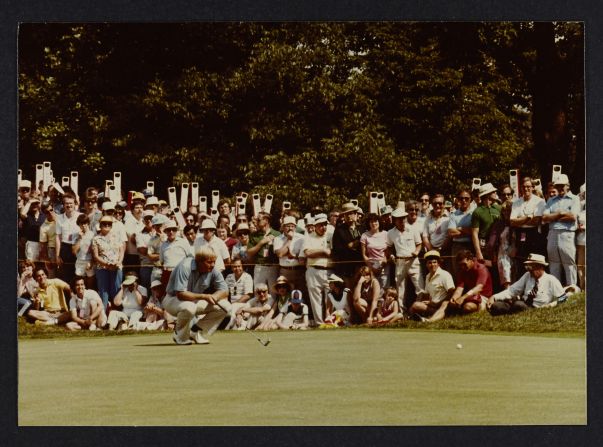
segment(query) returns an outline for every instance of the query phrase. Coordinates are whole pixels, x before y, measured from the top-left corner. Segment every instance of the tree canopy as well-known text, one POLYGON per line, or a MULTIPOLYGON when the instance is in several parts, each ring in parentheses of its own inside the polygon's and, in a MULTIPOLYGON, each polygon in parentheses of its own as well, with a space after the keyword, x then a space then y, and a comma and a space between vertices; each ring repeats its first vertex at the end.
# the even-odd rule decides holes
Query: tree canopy
POLYGON ((47 160, 67 172, 78 169, 82 184, 101 184, 116 171, 122 171, 126 188, 140 189, 146 180, 154 180, 161 191, 175 183, 197 181, 204 192, 217 188, 226 196, 238 191, 274 193, 276 202, 289 199, 296 207, 335 206, 353 197, 365 204, 367 191, 384 191, 389 204, 417 195, 420 191, 453 193, 476 177, 495 184, 508 182, 508 169, 515 168, 548 182, 551 164, 561 164, 575 186, 584 181, 584 62, 583 25, 579 23, 416 23, 405 22, 273 23, 228 23, 134 24, 23 24, 19 34, 19 158, 26 176, 32 175, 35 164, 47 160))

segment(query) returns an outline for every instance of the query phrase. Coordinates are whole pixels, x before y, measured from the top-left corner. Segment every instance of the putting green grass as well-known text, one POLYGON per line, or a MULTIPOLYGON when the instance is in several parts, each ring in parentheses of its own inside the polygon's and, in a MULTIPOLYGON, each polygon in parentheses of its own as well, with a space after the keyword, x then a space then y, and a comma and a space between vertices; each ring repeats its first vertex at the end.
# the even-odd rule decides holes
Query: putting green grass
POLYGON ((19 341, 19 425, 129 425, 210 426, 239 425, 377 425, 586 424, 586 343, 583 337, 551 337, 473 334, 424 331, 360 329, 261 333, 262 337, 271 337, 272 343, 265 348, 245 332, 217 332, 209 345, 175 346, 167 333, 134 335, 118 337, 87 337, 67 339, 36 339, 19 341))

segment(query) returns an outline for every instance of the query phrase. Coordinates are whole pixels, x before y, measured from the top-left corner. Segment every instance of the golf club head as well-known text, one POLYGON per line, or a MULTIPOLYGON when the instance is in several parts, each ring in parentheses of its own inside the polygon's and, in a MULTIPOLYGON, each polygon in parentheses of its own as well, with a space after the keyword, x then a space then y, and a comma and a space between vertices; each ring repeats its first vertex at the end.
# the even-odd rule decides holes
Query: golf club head
POLYGON ((268 346, 266 345, 270 344, 271 340, 269 339, 268 339, 262 343, 263 345, 264 346, 268 346))

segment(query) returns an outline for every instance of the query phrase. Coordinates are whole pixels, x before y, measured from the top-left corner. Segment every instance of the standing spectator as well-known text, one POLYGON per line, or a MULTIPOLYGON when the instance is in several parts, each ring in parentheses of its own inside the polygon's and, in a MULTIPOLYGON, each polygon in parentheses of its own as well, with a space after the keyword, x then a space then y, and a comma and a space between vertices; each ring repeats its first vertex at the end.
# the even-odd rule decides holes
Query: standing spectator
POLYGON ((429 194, 425 192, 421 194, 418 201, 420 205, 420 207, 418 215, 420 218, 426 219, 429 215, 430 209, 431 211, 430 202, 430 198, 429 194))
POLYGON ((45 221, 45 214, 40 211, 40 200, 36 198, 31 198, 28 204, 29 209, 26 214, 23 225, 23 233, 26 239, 25 246, 25 255, 26 259, 37 262, 40 258, 40 247, 39 243, 40 233, 40 229, 45 221))
POLYGON ((91 229, 94 229, 99 222, 100 218, 102 215, 102 211, 98 209, 97 201, 98 199, 98 192, 94 189, 86 193, 82 212, 88 216, 89 220, 89 225, 91 229))
POLYGON ((510 216, 512 209, 512 205, 514 192, 509 185, 502 186, 502 193, 503 201, 501 207, 501 218, 493 226, 492 231, 495 232, 498 243, 498 248, 496 257, 500 284, 503 288, 508 288, 512 281, 514 273, 512 261, 512 256, 514 256, 514 239, 510 224, 510 216))
POLYGON ((395 276, 396 286, 398 293, 399 304, 401 309, 408 308, 405 304, 406 278, 410 278, 414 285, 417 295, 422 292, 424 286, 422 277, 420 271, 420 265, 418 257, 422 247, 421 240, 419 233, 406 227, 405 218, 409 215, 401 208, 396 208, 392 213, 394 223, 394 227, 387 232, 387 256, 389 260, 395 264, 395 276))
POLYGON ((155 233, 152 223, 154 215, 152 210, 144 210, 143 215, 143 222, 144 226, 140 232, 136 234, 136 246, 139 257, 140 271, 140 281, 141 285, 148 289, 149 289, 151 283, 152 267, 153 262, 148 255, 148 244, 151 238, 155 233))
POLYGON ((274 286, 279 270, 278 259, 274 251, 273 241, 281 233, 271 228, 271 215, 262 211, 258 215, 258 231, 250 235, 247 252, 249 256, 253 256, 255 260, 254 275, 254 281, 258 283, 266 283, 270 287, 274 286))
POLYGON ((63 197, 63 203, 64 213, 57 216, 56 221, 56 233, 55 237, 56 255, 56 261, 59 272, 59 276, 68 283, 73 280, 75 272, 75 263, 76 259, 72 249, 73 244, 80 230, 77 224, 77 218, 80 214, 76 209, 76 200, 74 195, 70 193, 66 193, 63 197))
POLYGON ((182 231, 183 235, 187 240, 192 248, 197 237, 197 235, 198 229, 196 225, 192 224, 187 224, 183 229, 182 231))
POLYGON ((56 247, 56 217, 53 208, 49 203, 46 202, 42 204, 42 211, 45 216, 45 222, 41 225, 40 230, 39 243, 40 245, 39 260, 45 263, 49 278, 55 278, 55 273, 56 247))
POLYGON ((93 238, 92 243, 92 249, 93 257, 96 267, 96 273, 98 292, 102 299, 105 309, 107 309, 109 301, 117 294, 122 280, 122 261, 125 247, 123 243, 119 238, 118 233, 112 232, 113 220, 112 216, 103 216, 100 220, 100 233, 93 238))
POLYGON ((222 273, 230 264, 230 255, 227 247, 224 241, 216 236, 216 226, 212 219, 205 219, 202 223, 200 228, 202 235, 197 236, 193 248, 193 252, 196 252, 201 246, 210 246, 213 250, 217 257, 215 267, 222 273))
MULTIPOLYGON (((472 242, 471 238, 472 232, 471 222, 472 216, 472 210, 470 209, 471 195, 468 190, 463 189, 457 194, 458 203, 458 207, 455 211, 451 213, 448 225, 448 235, 452 238, 451 251, 452 259, 455 259, 456 255, 462 250, 472 250, 472 242)), ((453 275, 457 275, 456 263, 452 263, 452 271, 453 275)))
POLYGON ((122 283, 119 291, 113 299, 114 307, 122 306, 123 311, 111 310, 108 317, 109 329, 114 331, 118 326, 121 321, 120 329, 124 329, 128 328, 132 329, 136 328, 138 321, 143 317, 143 297, 139 290, 136 276, 126 276, 122 283))
POLYGON ((373 274, 377 279, 382 289, 387 288, 389 277, 389 267, 386 255, 386 250, 388 246, 388 232, 380 229, 381 222, 380 217, 373 213, 367 214, 368 231, 362 234, 360 240, 361 248, 361 252, 366 265, 372 270, 373 274))
POLYGON ((89 228, 89 217, 85 214, 80 214, 78 217, 76 222, 80 230, 75 239, 72 247, 74 255, 76 256, 75 269, 75 273, 77 277, 83 277, 86 287, 87 288, 91 289, 96 286, 95 275, 95 271, 93 265, 93 259, 91 246, 95 233, 89 228))
MULTIPOLYGON (((160 259, 161 244, 168 239, 163 230, 163 226, 171 221, 166 216, 158 212, 151 220, 151 224, 153 228, 153 232, 148 241, 146 247, 146 255, 151 263, 154 265, 151 273, 151 282, 155 280, 161 280, 162 271, 160 259)), ((144 254, 144 249, 140 252, 144 254)))
POLYGON ((126 249, 124 260, 125 265, 127 265, 139 275, 140 274, 139 263, 139 256, 136 244, 136 239, 137 235, 145 226, 143 218, 144 216, 144 200, 137 199, 132 201, 131 209, 131 213, 125 217, 124 224, 124 229, 126 233, 127 240, 126 249))
POLYGON ((280 275, 286 278, 295 288, 303 290, 306 289, 305 284, 305 271, 303 253, 301 252, 304 237, 295 231, 296 225, 296 219, 292 216, 286 216, 283 221, 283 233, 275 239, 273 244, 275 252, 279 259, 280 275))
POLYGON ((393 223, 391 214, 393 210, 390 205, 386 205, 380 209, 380 213, 379 220, 381 230, 386 231, 386 232, 392 228, 393 228, 393 223))
POLYGON ((495 265, 496 256, 495 247, 497 242, 491 231, 492 225, 501 218, 500 207, 496 202, 497 196, 495 187, 490 182, 480 186, 479 192, 480 200, 480 205, 473 211, 471 224, 472 228, 472 239, 477 261, 486 265, 487 267, 492 268, 491 272, 497 272, 495 265))
POLYGON ((249 256, 247 249, 249 242, 250 229, 247 223, 242 222, 237 225, 235 232, 235 234, 238 240, 237 244, 234 245, 232 249, 231 256, 232 259, 240 259, 246 272, 252 274, 254 269, 252 265, 253 257, 249 256))
POLYGON ((324 315, 323 310, 325 287, 327 284, 329 259, 331 255, 331 245, 326 233, 327 217, 323 214, 318 214, 315 219, 315 232, 305 237, 302 247, 302 251, 306 259, 306 283, 314 321, 318 325, 324 323, 324 315))
MULTIPOLYGON (((514 231, 516 250, 516 255, 520 261, 526 260, 530 253, 544 254, 546 246, 540 227, 544 210, 546 204, 545 200, 534 194, 533 180, 529 177, 522 178, 522 195, 513 202, 511 210, 510 223, 514 231)), ((518 276, 522 276, 525 271, 523 262, 517 262, 516 267, 518 276)))
MULTIPOLYGON (((66 327, 72 331, 87 329, 91 331, 99 330, 107 324, 107 316, 103 305, 102 300, 96 291, 86 288, 84 278, 76 277, 73 284, 75 292, 71 297, 69 304, 69 308, 71 316, 71 321, 67 322, 66 327)), ((88 219, 87 215, 83 214, 82 216, 88 219)))
POLYGON ((577 218, 581 209, 579 199, 575 196, 568 194, 569 188, 569 181, 567 175, 561 173, 554 182, 558 195, 548 200, 545 207, 543 218, 543 222, 548 223, 549 227, 547 250, 550 264, 550 271, 563 285, 563 278, 566 285, 573 285, 577 283, 575 232, 577 228, 577 218), (563 269, 565 278, 561 275, 563 269))
POLYGON ((582 196, 581 209, 580 213, 578 214, 576 236, 576 251, 577 267, 579 286, 582 290, 585 290, 586 284, 586 259, 585 255, 586 235, 586 187, 584 183, 580 189, 580 196, 582 196))
POLYGON ((455 290, 455 285, 452 275, 441 267, 441 258, 440 253, 434 250, 426 253, 424 257, 428 271, 425 281, 425 291, 421 296, 420 300, 415 302, 410 309, 410 315, 418 315, 423 318, 427 318, 431 317, 441 309, 442 317, 448 302, 455 290))
POLYGON ((231 236, 231 227, 226 224, 222 224, 217 227, 216 232, 216 236, 220 239, 224 241, 229 252, 229 257, 232 250, 233 246, 237 244, 238 240, 232 237, 231 236))
POLYGON ((427 251, 436 250, 443 254, 447 253, 450 242, 448 235, 448 225, 449 217, 444 214, 444 196, 441 194, 435 194, 432 200, 432 210, 426 218, 422 234, 422 241, 423 245, 427 251))
POLYGON ((363 263, 363 259, 361 251, 360 242, 361 233, 357 223, 358 221, 358 208, 350 202, 343 204, 340 214, 343 217, 344 223, 336 227, 332 237, 333 259, 335 262, 335 273, 346 281, 347 286, 351 285, 356 271, 363 263))
POLYGON ((353 298, 353 306, 359 319, 360 323, 366 323, 371 324, 377 307, 377 304, 381 291, 379 283, 372 273, 371 269, 366 266, 362 266, 357 273, 354 289, 353 298))
POLYGON ((161 283, 167 286, 171 273, 181 261, 187 257, 192 256, 192 251, 187 240, 178 236, 178 227, 177 223, 170 219, 164 226, 163 231, 167 234, 167 239, 161 243, 159 255, 159 261, 162 267, 161 283))

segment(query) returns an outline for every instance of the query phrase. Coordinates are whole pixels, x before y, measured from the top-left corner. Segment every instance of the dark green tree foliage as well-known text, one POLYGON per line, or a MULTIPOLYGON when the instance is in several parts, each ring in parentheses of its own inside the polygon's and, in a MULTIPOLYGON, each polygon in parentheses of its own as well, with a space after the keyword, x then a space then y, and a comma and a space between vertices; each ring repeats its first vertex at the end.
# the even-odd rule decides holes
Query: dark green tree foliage
MULTIPOLYGON (((420 191, 452 193, 475 177, 498 184, 508 180, 508 168, 521 167, 524 172, 548 179, 551 163, 539 154, 548 149, 536 139, 539 119, 549 123, 536 106, 546 90, 539 81, 538 53, 552 64, 575 62, 583 49, 581 25, 572 24, 555 25, 554 57, 540 54, 545 41, 531 23, 204 23, 196 24, 25 24, 20 31, 20 164, 29 176, 35 163, 48 159, 65 170, 78 169, 85 184, 100 184, 116 170, 123 170, 126 189, 140 189, 146 180, 153 179, 164 196, 165 187, 185 181, 200 181, 203 194, 216 187, 226 196, 238 191, 274 193, 277 205, 286 198, 302 209, 320 205, 330 208, 356 197, 365 208, 367 191, 384 191, 389 204, 415 196, 420 191)), ((579 173, 583 150, 582 79, 575 68, 557 79, 556 101, 564 112, 563 138, 557 138, 559 151, 570 147, 563 171, 579 173)))

